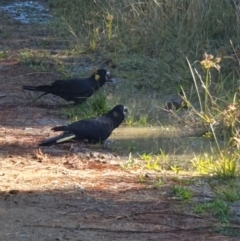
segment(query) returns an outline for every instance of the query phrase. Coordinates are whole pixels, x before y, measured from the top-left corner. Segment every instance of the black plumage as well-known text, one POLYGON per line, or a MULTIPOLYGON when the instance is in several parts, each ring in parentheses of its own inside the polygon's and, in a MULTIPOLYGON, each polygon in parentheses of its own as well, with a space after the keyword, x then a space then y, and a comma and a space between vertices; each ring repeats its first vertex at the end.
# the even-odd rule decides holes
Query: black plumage
POLYGON ((112 131, 120 125, 124 119, 125 116, 128 111, 126 107, 122 105, 117 105, 107 113, 101 116, 94 118, 81 120, 73 123, 66 126, 58 126, 51 129, 57 132, 58 131, 63 131, 63 134, 50 138, 45 140, 38 145, 42 146, 49 146, 66 142, 72 140, 76 140, 81 141, 85 140, 91 143, 102 143, 111 135, 112 131))
POLYGON ((103 86, 106 82, 111 82, 110 78, 110 74, 104 69, 98 69, 97 71, 92 74, 89 78, 75 79, 57 80, 50 84, 51 85, 28 86, 23 86, 23 89, 26 90, 44 92, 43 94, 38 97, 39 98, 45 95, 50 94, 58 96, 66 100, 67 101, 73 101, 76 103, 74 104, 79 104, 83 103, 86 99, 93 95, 93 93, 103 86))

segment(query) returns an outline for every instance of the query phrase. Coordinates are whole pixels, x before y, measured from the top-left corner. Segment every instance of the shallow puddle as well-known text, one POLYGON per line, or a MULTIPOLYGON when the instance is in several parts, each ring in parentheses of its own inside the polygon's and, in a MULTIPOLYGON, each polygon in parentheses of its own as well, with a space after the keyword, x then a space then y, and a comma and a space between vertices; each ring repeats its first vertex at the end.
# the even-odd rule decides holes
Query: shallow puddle
MULTIPOLYGON (((165 154, 176 155, 192 155, 195 153, 201 153, 210 149, 211 145, 209 141, 201 137, 194 137, 185 133, 180 129, 174 128, 171 129, 162 127, 146 128, 123 127, 116 129, 110 138, 109 146, 116 148, 116 149, 125 153, 133 152, 134 153, 148 153, 159 154, 161 149, 165 154)), ((214 145, 214 143, 211 144, 214 145)))
POLYGON ((12 2, 9 4, 2 6, 0 6, 0 10, 6 12, 9 16, 18 21, 22 23, 28 24, 33 23, 44 23, 48 22, 51 17, 52 17, 48 9, 43 6, 40 2, 36 1, 24 1, 20 2, 12 2))

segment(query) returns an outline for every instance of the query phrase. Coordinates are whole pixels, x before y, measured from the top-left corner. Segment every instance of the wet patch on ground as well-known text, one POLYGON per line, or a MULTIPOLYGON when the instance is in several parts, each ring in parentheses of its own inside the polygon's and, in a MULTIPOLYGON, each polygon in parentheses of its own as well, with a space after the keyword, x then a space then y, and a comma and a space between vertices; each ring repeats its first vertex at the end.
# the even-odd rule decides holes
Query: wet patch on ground
POLYGON ((25 24, 41 23, 45 23, 49 21, 52 17, 52 16, 49 12, 49 11, 41 2, 37 1, 11 1, 11 3, 9 3, 9 2, 4 5, 0 6, 0 11, 2 11, 6 13, 12 18, 15 20, 25 24))

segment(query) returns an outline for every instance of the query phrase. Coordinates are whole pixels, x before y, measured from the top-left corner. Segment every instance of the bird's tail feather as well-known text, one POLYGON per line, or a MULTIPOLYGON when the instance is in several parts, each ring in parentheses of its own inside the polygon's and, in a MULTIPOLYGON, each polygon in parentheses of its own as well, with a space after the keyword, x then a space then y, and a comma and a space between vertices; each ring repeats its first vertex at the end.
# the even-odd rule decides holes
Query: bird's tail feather
POLYGON ((21 87, 25 90, 36 91, 46 92, 49 92, 51 87, 47 85, 42 85, 40 86, 25 86, 21 87))
POLYGON ((56 131, 54 132, 63 131, 67 131, 66 128, 66 126, 56 126, 58 127, 54 127, 50 130, 56 131))
POLYGON ((53 137, 47 139, 43 141, 38 145, 41 146, 49 146, 57 144, 63 143, 72 139, 76 137, 75 134, 71 133, 63 133, 63 134, 53 137))

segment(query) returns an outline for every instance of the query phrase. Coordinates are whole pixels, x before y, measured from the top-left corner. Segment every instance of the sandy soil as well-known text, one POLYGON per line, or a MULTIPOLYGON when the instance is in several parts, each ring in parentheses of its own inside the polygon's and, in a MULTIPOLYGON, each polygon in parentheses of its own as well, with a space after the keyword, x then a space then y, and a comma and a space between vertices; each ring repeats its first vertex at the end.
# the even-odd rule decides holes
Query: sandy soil
MULTIPOLYGON (((0 59, 0 76, 1 90, 0 95, 7 95, 0 99, 0 225, 0 240, 4 241, 19 240, 51 241, 74 240, 79 241, 120 240, 124 241, 143 240, 236 240, 240 239, 221 234, 217 230, 220 225, 218 219, 195 215, 190 210, 191 204, 184 204, 171 193, 171 187, 179 182, 168 173, 145 172, 140 170, 121 168, 122 159, 109 149, 79 144, 67 144, 60 146, 38 148, 37 143, 51 134, 50 127, 60 124, 67 123, 67 119, 61 116, 59 108, 55 104, 64 103, 55 98, 48 95, 44 100, 34 101, 35 96, 20 89, 23 84, 47 83, 59 77, 54 71, 50 73, 41 73, 21 64, 13 52, 26 48, 35 48, 35 41, 45 37, 44 33, 36 31, 33 26, 20 24, 2 15, 1 23, 0 42, 1 51, 9 51, 5 58, 0 59), (160 176, 164 183, 158 189, 148 185, 160 176), (145 183, 140 183, 139 178, 143 174, 145 178, 145 183)), ((213 195, 208 186, 198 184, 195 189, 194 199, 202 200, 213 195)))

